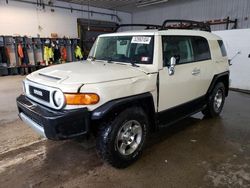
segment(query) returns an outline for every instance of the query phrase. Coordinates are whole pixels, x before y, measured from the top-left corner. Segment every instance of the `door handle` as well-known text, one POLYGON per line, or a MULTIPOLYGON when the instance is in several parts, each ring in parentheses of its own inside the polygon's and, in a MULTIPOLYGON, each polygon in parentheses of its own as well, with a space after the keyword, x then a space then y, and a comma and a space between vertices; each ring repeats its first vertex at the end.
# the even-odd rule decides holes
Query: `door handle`
POLYGON ((200 69, 195 68, 192 72, 192 75, 196 75, 200 74, 201 70, 200 72, 200 69))
POLYGON ((223 63, 223 60, 218 60, 220 61, 214 61, 217 63, 223 63))

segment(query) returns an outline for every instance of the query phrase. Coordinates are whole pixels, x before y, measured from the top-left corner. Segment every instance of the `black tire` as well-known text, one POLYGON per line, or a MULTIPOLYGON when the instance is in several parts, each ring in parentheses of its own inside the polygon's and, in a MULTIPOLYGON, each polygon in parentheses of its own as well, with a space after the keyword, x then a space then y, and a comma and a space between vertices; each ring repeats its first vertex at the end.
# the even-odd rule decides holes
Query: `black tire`
POLYGON ((215 86, 212 92, 208 98, 207 106, 206 107, 202 112, 206 117, 215 117, 219 116, 223 108, 225 100, 225 87, 223 83, 222 82, 218 82, 215 86), (221 98, 221 100, 220 105, 215 105, 219 103, 216 103, 217 99, 217 95, 219 95, 218 99, 219 98, 221 98))
MULTIPOLYGON (((108 163, 114 167, 119 168, 125 168, 136 161, 140 156, 145 145, 148 133, 148 120, 142 108, 136 107, 132 107, 126 109, 120 113, 112 120, 103 123, 99 125, 99 130, 97 138, 97 151, 101 158, 108 163), (119 142, 124 142, 119 140, 117 136, 123 134, 123 139, 126 131, 122 132, 124 126, 133 121, 135 121, 137 127, 137 121, 141 127, 140 131, 141 135, 140 137, 134 135, 134 140, 139 139, 138 145, 136 149, 133 153, 125 155, 120 152, 118 146, 119 142)), ((133 150, 132 146, 130 150, 133 150)), ((128 144, 128 141, 125 143, 128 144)))

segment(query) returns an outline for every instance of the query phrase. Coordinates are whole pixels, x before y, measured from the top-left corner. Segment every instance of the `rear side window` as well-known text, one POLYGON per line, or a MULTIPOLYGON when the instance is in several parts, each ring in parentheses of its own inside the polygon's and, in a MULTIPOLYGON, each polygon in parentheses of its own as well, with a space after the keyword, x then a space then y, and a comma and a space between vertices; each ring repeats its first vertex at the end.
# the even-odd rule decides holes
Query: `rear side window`
POLYGON ((211 55, 208 43, 206 39, 202 37, 193 37, 192 44, 193 44, 194 56, 194 60, 197 61, 202 61, 211 59, 211 55))
POLYGON ((211 56, 209 47, 208 43, 206 39, 202 37, 190 36, 163 36, 162 39, 163 50, 163 54, 164 66, 169 66, 171 57, 175 57, 178 61, 177 64, 193 63, 194 62, 207 60, 211 59, 211 56))
POLYGON ((224 44, 222 40, 218 40, 218 41, 222 55, 223 57, 227 56, 227 54, 224 44))

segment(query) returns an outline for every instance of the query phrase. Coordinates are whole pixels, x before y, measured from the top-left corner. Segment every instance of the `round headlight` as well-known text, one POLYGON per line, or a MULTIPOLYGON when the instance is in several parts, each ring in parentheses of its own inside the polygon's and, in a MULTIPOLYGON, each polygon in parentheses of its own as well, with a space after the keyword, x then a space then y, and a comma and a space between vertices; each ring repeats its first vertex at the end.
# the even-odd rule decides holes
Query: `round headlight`
POLYGON ((57 107, 61 107, 60 108, 64 105, 65 101, 65 98, 63 92, 58 90, 59 91, 55 91, 54 94, 53 98, 55 106, 57 107))

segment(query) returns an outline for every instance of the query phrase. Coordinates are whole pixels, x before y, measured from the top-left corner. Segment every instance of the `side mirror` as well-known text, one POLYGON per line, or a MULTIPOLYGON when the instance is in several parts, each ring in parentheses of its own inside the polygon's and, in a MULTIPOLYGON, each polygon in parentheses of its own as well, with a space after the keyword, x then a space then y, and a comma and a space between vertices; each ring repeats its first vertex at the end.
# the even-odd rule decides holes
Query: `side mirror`
POLYGON ((176 58, 175 57, 171 57, 170 62, 170 66, 175 66, 176 64, 176 58))
POLYGON ((175 72, 176 58, 175 57, 171 57, 170 61, 170 65, 168 69, 169 75, 173 75, 175 72))

